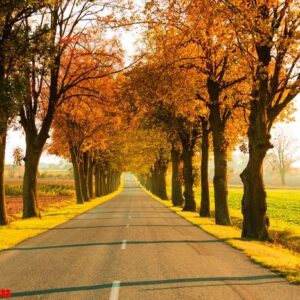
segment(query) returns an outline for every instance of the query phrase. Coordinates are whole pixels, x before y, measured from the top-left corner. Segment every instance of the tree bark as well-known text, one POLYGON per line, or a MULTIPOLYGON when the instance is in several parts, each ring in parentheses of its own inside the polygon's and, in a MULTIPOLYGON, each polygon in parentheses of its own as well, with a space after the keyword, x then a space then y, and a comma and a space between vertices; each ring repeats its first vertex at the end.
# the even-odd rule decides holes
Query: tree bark
POLYGON ((150 191, 155 195, 157 195, 157 176, 156 171, 154 167, 152 167, 150 173, 151 171, 150 180, 150 191))
POLYGON ((203 217, 209 217, 211 216, 210 211, 210 206, 209 187, 208 172, 209 150, 209 137, 208 122, 204 117, 201 121, 202 125, 202 133, 201 154, 201 195, 200 212, 200 216, 203 217))
POLYGON ((81 155, 81 158, 79 164, 79 173, 80 183, 82 195, 84 202, 90 201, 89 200, 88 190, 87 177, 85 171, 85 164, 83 155, 81 155))
POLYGON ((101 195, 103 196, 108 194, 107 186, 106 177, 107 177, 106 173, 104 169, 102 169, 101 172, 101 195))
POLYGON ((90 159, 89 152, 87 151, 83 153, 83 167, 84 177, 84 181, 86 185, 86 190, 87 200, 85 201, 89 201, 91 198, 91 196, 89 192, 89 175, 90 163, 90 159))
POLYGON ((100 169, 98 165, 96 163, 94 172, 95 186, 95 197, 99 197, 101 196, 100 189, 100 169))
POLYGON ((74 182, 75 186, 76 198, 76 203, 79 204, 83 204, 84 202, 81 189, 81 185, 79 169, 78 157, 76 151, 74 147, 70 145, 69 148, 71 156, 72 166, 73 164, 74 182))
POLYGON ((269 223, 269 219, 267 215, 267 210, 266 193, 263 178, 263 162, 268 150, 273 147, 270 141, 271 139, 270 130, 275 119, 284 107, 279 108, 281 104, 272 106, 272 99, 275 95, 270 94, 269 85, 269 78, 268 67, 271 61, 271 48, 264 45, 257 44, 256 49, 258 57, 258 61, 255 78, 257 82, 252 92, 253 98, 251 102, 249 119, 248 138, 249 158, 247 166, 240 175, 244 186, 244 192, 242 200, 242 211, 244 218, 243 222, 242 237, 261 240, 271 240, 268 231, 269 223))
POLYGON ((181 151, 179 150, 172 144, 171 154, 172 160, 172 200, 173 206, 180 206, 183 204, 182 185, 180 173, 180 167, 179 169, 180 161, 181 151))
POLYGON ((244 217, 243 224, 242 237, 247 238, 251 238, 261 240, 271 240, 268 232, 269 220, 267 213, 266 193, 263 180, 263 162, 267 152, 272 146, 270 142, 271 137, 267 125, 265 114, 262 113, 264 106, 260 102, 253 101, 251 105, 251 111, 249 120, 250 122, 248 131, 249 147, 249 158, 247 166, 241 174, 241 178, 244 186, 244 192, 242 200, 242 212, 244 217))
POLYGON ((152 186, 151 181, 151 176, 149 173, 146 178, 145 186, 147 190, 151 191, 151 184, 152 186))
POLYGON ((213 141, 214 163, 214 176, 213 180, 214 186, 215 212, 215 218, 216 224, 221 225, 231 225, 231 221, 229 213, 228 202, 228 194, 227 171, 227 149, 228 145, 225 136, 225 128, 224 123, 221 119, 220 107, 217 105, 212 105, 210 108, 210 114, 209 118, 212 130, 213 141))
POLYGON ((2 126, 5 127, 0 129, 0 225, 6 225, 10 222, 8 222, 6 205, 5 192, 4 177, 5 157, 6 144, 7 130, 7 126, 2 126))
POLYGON ((106 186, 107 194, 110 194, 111 192, 111 169, 108 167, 106 175, 106 186))
POLYGON ((89 162, 88 175, 88 189, 90 198, 93 199, 94 197, 94 169, 95 165, 93 160, 90 156, 89 158, 89 162))
POLYGON ((185 202, 184 205, 183 210, 186 211, 195 211, 196 209, 196 205, 194 195, 193 185, 194 185, 193 163, 193 156, 194 152, 193 147, 190 146, 188 142, 183 142, 182 144, 183 152, 182 150, 183 166, 183 170, 184 190, 184 194, 183 192, 185 202))
POLYGON ((39 207, 37 201, 37 192, 36 194, 37 186, 37 176, 39 160, 42 152, 42 147, 36 147, 30 142, 27 140, 32 140, 30 135, 27 135, 26 151, 25 160, 25 169, 23 181, 23 218, 41 217, 39 207))
MULTIPOLYGON (((23 181, 23 218, 40 217, 40 212, 38 206, 36 196, 37 176, 39 160, 46 142, 49 137, 50 128, 54 117, 55 109, 55 101, 57 93, 57 86, 51 86, 47 112, 45 117, 42 122, 40 130, 37 129, 36 120, 37 109, 30 104, 32 100, 31 90, 29 86, 28 91, 28 95, 25 101, 26 102, 21 109, 20 114, 21 120, 21 124, 24 129, 26 138, 25 171, 23 181)), ((51 77, 51 81, 55 80, 51 77)))
POLYGON ((167 195, 166 184, 166 177, 167 165, 164 163, 166 162, 158 161, 156 168, 157 186, 157 193, 156 195, 163 200, 167 200, 168 199, 167 195))

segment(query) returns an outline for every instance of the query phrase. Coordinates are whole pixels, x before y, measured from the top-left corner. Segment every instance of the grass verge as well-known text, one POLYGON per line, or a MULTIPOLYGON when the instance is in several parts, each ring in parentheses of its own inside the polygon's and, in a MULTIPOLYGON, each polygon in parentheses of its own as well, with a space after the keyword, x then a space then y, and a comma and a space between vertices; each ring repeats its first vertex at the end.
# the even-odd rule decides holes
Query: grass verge
POLYGON ((0 226, 0 250, 6 249, 11 247, 25 240, 38 235, 67 221, 109 200, 113 198, 121 192, 123 188, 124 184, 122 178, 122 182, 118 190, 108 195, 98 198, 92 200, 81 205, 74 204, 74 200, 66 200, 55 204, 51 206, 46 211, 42 211, 42 218, 33 218, 24 220, 19 218, 12 222, 6 226, 0 226))
POLYGON ((190 212, 182 211, 181 208, 172 206, 172 202, 169 200, 162 200, 154 195, 143 187, 141 186, 145 192, 168 208, 188 221, 214 236, 223 240, 230 245, 246 254, 253 261, 287 278, 291 283, 300 284, 300 255, 280 245, 271 243, 241 239, 241 229, 234 226, 227 226, 215 225, 213 218, 200 218, 197 212, 190 212))

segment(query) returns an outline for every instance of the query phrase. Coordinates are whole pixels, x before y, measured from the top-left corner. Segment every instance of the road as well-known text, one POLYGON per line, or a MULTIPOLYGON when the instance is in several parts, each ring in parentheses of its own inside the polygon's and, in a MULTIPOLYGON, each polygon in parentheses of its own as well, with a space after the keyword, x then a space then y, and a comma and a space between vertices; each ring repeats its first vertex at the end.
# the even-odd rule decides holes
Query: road
POLYGON ((283 300, 300 299, 299 286, 289 284, 286 280, 250 261, 246 256, 186 221, 153 199, 139 188, 131 175, 125 175, 125 189, 115 198, 63 224, 40 235, 23 242, 11 249, 0 252, 0 289, 11 289, 13 299, 104 299, 115 300, 120 299, 167 300, 216 299, 283 300))

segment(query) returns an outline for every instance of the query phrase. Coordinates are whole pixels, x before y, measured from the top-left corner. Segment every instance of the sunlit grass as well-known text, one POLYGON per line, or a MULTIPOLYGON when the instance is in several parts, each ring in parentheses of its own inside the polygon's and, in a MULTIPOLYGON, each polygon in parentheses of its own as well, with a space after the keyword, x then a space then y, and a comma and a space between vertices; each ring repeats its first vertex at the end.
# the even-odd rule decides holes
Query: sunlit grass
MULTIPOLYGON (((300 252, 300 190, 294 189, 287 189, 278 188, 274 189, 267 189, 267 194, 268 214, 270 218, 270 233, 275 242, 295 251, 300 252)), ((242 224, 241 201, 243 193, 242 187, 229 187, 228 200, 229 208, 232 221, 234 226, 241 228, 242 224)), ((201 191, 198 186, 195 190, 195 198, 198 211, 199 210, 200 204, 200 199, 201 191)), ((214 215, 214 194, 213 187, 210 187, 210 202, 212 215, 214 215)), ((167 189, 169 200, 171 197, 171 188, 169 180, 168 183, 167 189)))

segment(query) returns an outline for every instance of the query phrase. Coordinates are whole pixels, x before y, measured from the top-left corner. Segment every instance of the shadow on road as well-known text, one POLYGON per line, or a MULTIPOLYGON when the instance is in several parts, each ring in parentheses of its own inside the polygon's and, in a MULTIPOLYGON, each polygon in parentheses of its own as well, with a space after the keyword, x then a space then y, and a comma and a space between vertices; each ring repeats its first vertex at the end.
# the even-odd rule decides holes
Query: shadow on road
POLYGON ((170 212, 166 211, 162 211, 160 212, 153 210, 155 211, 145 211, 141 210, 131 211, 126 210, 128 211, 102 211, 88 212, 84 214, 98 214, 115 213, 127 213, 125 214, 134 213, 151 213, 168 214, 174 214, 173 212, 169 211, 170 212))
MULTIPOLYGON (((178 219, 178 218, 175 214, 173 217, 169 217, 155 216, 150 216, 142 217, 144 216, 138 217, 133 216, 130 218, 135 219, 178 219)), ((94 220, 113 219, 124 219, 123 215, 122 217, 112 217, 94 218, 78 218, 72 219, 72 221, 76 221, 89 220, 89 221, 94 220)))
MULTIPOLYGON (((184 283, 203 282, 224 282, 217 285, 250 285, 267 284, 275 282, 279 283, 280 276, 273 274, 275 275, 242 276, 230 277, 215 277, 193 278, 185 278, 171 279, 159 280, 137 281, 121 282, 120 287, 129 287, 144 286, 153 285, 176 284, 184 283), (266 280, 268 279, 277 279, 264 282, 258 282, 261 280, 266 280), (244 283, 244 281, 251 281, 248 283, 244 283)), ((107 284, 103 284, 86 286, 78 286, 40 290, 17 292, 13 292, 10 298, 21 297, 25 297, 45 295, 60 293, 64 293, 84 291, 91 291, 95 290, 108 289, 112 287, 111 283, 107 284)), ((211 285, 201 285, 201 287, 209 286, 211 285)), ((171 288, 181 288, 179 286, 171 288)))
MULTIPOLYGON (((66 248, 86 247, 99 246, 111 246, 122 245, 124 241, 118 241, 118 242, 96 243, 71 244, 63 245, 51 245, 47 246, 27 247, 15 247, 3 250, 3 252, 12 251, 24 251, 45 250, 55 249, 66 248)), ((151 241, 127 241, 127 245, 135 245, 156 244, 192 244, 213 243, 221 243, 225 240, 219 239, 214 239, 210 240, 173 240, 151 241)))
MULTIPOLYGON (((142 290, 149 291, 169 290, 176 289, 184 289, 189 288, 187 289, 194 288, 200 288, 215 287, 227 285, 231 286, 234 285, 244 286, 257 285, 274 284, 274 280, 268 281, 258 282, 252 283, 254 282, 244 283, 239 282, 237 283, 227 283, 228 279, 225 280, 225 285, 224 283, 216 284, 212 284, 192 285, 187 285, 171 287, 153 288, 144 289, 142 290)), ((286 283, 286 281, 284 280, 276 280, 275 282, 278 283, 286 283)))
MULTIPOLYGON (((77 226, 63 227, 59 227, 51 228, 47 227, 41 228, 42 227, 37 228, 23 227, 14 228, 14 230, 25 230, 23 229, 32 230, 47 230, 51 231, 56 230, 70 230, 89 229, 99 229, 104 228, 102 229, 109 228, 126 228, 128 224, 125 224, 121 225, 109 225, 89 226, 77 226)), ((175 225, 159 224, 149 224, 151 225, 144 224, 138 225, 140 224, 131 224, 130 227, 194 227, 196 226, 192 224, 190 225, 181 225, 173 224, 175 225)))

